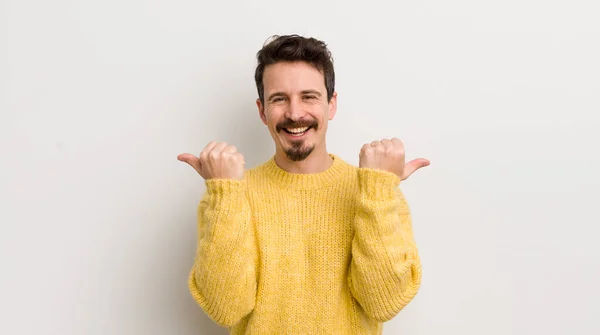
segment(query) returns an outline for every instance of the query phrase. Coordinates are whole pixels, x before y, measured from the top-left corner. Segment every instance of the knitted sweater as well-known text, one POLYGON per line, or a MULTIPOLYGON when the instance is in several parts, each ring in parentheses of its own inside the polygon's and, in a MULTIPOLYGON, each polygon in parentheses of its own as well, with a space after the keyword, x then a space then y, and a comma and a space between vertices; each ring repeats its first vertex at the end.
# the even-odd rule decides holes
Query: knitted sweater
POLYGON ((331 153, 334 162, 326 171, 312 174, 293 174, 279 168, 273 158, 255 168, 247 170, 243 180, 210 179, 206 181, 206 191, 198 207, 198 245, 188 284, 192 297, 213 321, 229 330, 231 334, 382 334, 383 322, 390 320, 414 298, 421 282, 421 266, 412 230, 409 208, 399 188, 400 178, 389 172, 352 166, 331 153))

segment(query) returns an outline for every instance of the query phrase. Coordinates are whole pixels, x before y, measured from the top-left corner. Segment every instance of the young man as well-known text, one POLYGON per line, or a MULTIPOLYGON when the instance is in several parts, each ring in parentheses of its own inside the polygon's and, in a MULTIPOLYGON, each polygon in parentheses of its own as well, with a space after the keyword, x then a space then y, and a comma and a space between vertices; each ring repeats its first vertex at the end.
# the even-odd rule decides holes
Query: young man
POLYGON ((177 158, 191 166, 204 178, 207 189, 198 207, 198 246, 188 283, 192 296, 210 318, 234 334, 381 334, 383 322, 390 320, 414 298, 421 282, 421 266, 412 230, 409 208, 398 186, 416 170, 430 164, 427 159, 419 159, 406 163, 402 142, 396 138, 374 141, 363 146, 359 153, 359 167, 352 166, 326 150, 327 123, 336 115, 337 94, 334 89, 334 71, 329 50, 324 43, 315 39, 293 35, 276 37, 259 51, 255 77, 258 93, 257 106, 260 117, 269 130, 277 148, 274 157, 259 166, 245 171, 243 155, 231 144, 210 142, 198 157, 184 153, 177 158))

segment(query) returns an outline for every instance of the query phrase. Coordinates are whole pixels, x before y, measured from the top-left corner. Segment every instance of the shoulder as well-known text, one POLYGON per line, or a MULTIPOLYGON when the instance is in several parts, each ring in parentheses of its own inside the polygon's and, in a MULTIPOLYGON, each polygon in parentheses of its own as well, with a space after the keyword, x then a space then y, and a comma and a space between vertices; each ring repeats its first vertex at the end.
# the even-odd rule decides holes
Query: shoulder
POLYGON ((244 180, 246 181, 250 181, 258 179, 267 172, 269 164, 269 160, 265 161, 263 161, 263 162, 250 168, 245 169, 244 176, 244 180))
POLYGON ((334 160, 334 164, 339 168, 340 172, 342 172, 348 176, 349 177, 356 177, 357 174, 359 170, 359 167, 346 160, 339 155, 335 154, 330 154, 330 155, 334 160))

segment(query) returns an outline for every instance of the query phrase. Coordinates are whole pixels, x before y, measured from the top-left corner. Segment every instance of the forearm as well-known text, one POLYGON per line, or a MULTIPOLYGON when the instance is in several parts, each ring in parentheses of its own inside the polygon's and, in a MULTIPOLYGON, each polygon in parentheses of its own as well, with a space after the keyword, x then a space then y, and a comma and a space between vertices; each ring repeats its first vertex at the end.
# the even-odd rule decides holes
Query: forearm
POLYGON ((359 169, 359 192, 357 203, 355 222, 355 232, 352 248, 352 259, 350 267, 349 281, 351 292, 369 316, 379 321, 388 321, 410 302, 416 294, 421 280, 421 266, 412 231, 410 211, 402 194, 397 188, 400 181, 398 177, 390 173, 366 169, 359 169))
POLYGON ((244 183, 240 181, 216 180, 208 180, 207 185, 207 193, 201 202, 198 209, 198 245, 195 261, 189 279, 190 290, 194 298, 215 322, 226 327, 232 326, 254 309, 256 292, 256 252, 254 240, 254 230, 251 224, 250 215, 250 209, 244 194, 244 183))

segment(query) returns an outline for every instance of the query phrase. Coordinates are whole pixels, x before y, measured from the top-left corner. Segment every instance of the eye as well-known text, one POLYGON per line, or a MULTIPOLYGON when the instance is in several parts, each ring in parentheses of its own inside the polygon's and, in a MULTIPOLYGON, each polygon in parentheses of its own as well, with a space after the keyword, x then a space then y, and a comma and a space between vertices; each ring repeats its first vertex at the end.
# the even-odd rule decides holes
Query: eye
POLYGON ((306 99, 316 99, 316 96, 312 95, 307 95, 303 97, 306 99))
POLYGON ((282 97, 276 97, 272 99, 272 102, 279 102, 284 100, 284 98, 282 97))

